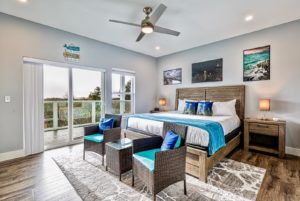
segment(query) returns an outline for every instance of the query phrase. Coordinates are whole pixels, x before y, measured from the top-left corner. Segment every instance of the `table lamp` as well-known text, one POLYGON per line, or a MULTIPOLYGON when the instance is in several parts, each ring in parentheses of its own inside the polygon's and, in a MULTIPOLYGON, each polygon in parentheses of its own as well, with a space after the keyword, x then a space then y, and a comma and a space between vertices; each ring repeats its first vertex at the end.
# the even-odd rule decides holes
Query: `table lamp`
MULTIPOLYGON (((162 106, 166 106, 166 99, 164 98, 160 98, 159 101, 159 105, 162 106)), ((159 111, 159 108, 156 108, 154 109, 159 111)))
MULTIPOLYGON (((264 112, 269 111, 270 111, 270 99, 260 99, 259 102, 259 110, 264 112)), ((263 117, 260 119, 264 120, 268 120, 267 119, 265 115, 265 113, 263 113, 263 117)))

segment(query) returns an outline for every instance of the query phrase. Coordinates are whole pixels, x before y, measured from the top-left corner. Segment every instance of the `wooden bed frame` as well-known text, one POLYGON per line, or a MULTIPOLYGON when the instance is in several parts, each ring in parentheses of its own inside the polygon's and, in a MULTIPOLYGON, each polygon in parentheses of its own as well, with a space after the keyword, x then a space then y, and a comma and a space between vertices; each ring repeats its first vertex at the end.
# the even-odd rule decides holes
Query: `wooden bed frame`
MULTIPOLYGON (((235 86, 228 86, 208 87, 186 88, 178 88, 176 91, 176 102, 175 107, 178 108, 178 100, 181 99, 203 100, 218 101, 228 101, 236 98, 236 108, 237 114, 241 120, 242 124, 244 119, 245 101, 245 85, 237 85, 235 86)), ((206 182, 208 173, 211 168, 232 151, 240 144, 241 140, 241 132, 226 144, 227 145, 216 152, 216 153, 209 157, 207 151, 191 147, 188 146, 187 150, 186 167, 186 171, 187 173, 196 177, 201 181, 206 182)), ((124 130, 124 136, 133 139, 146 137, 150 137, 145 134, 129 130, 124 130)))

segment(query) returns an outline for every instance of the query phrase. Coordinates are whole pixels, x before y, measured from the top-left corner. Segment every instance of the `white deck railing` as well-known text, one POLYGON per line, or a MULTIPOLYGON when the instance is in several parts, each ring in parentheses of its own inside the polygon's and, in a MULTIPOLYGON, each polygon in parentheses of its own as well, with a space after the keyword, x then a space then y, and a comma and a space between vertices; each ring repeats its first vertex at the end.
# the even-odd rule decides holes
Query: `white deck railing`
MULTIPOLYGON (((61 100, 57 101, 44 101, 44 131, 59 130, 68 128, 68 101, 61 100)), ((73 123, 74 127, 79 127, 91 124, 98 122, 100 117, 101 111, 101 101, 89 100, 73 100, 73 123)))

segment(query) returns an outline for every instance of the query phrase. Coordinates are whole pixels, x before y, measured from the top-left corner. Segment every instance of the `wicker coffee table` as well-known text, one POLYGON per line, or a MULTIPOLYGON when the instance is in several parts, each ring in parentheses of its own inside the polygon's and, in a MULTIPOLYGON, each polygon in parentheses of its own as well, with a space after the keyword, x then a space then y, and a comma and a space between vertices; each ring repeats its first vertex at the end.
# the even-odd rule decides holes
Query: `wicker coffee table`
POLYGON ((132 142, 130 139, 126 138, 125 139, 121 139, 113 142, 109 142, 105 144, 106 152, 106 171, 108 171, 108 169, 112 170, 119 175, 119 179, 121 182, 121 175, 126 172, 132 169, 132 142))

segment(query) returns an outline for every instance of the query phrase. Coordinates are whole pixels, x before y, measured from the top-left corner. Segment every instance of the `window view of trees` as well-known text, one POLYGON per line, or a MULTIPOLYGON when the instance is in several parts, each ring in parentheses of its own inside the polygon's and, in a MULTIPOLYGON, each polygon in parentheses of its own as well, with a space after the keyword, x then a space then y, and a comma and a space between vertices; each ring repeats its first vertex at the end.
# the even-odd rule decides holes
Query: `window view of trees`
MULTIPOLYGON (((88 96, 86 97, 73 98, 73 113, 74 125, 79 125, 91 123, 95 121, 98 122, 101 116, 101 89, 98 85, 94 90, 90 92, 88 96), (91 118, 95 118, 94 120, 91 118), (94 112, 94 117, 93 115, 94 112)), ((49 128, 58 127, 64 127, 68 126, 68 93, 62 98, 55 98, 57 97, 49 98, 44 98, 44 117, 45 121, 44 126, 45 129, 49 128)))
POLYGON ((132 86, 133 77, 131 76, 123 76, 119 74, 113 74, 112 79, 113 92, 112 97, 112 113, 115 114, 128 114, 132 113, 132 109, 133 91, 132 86))

